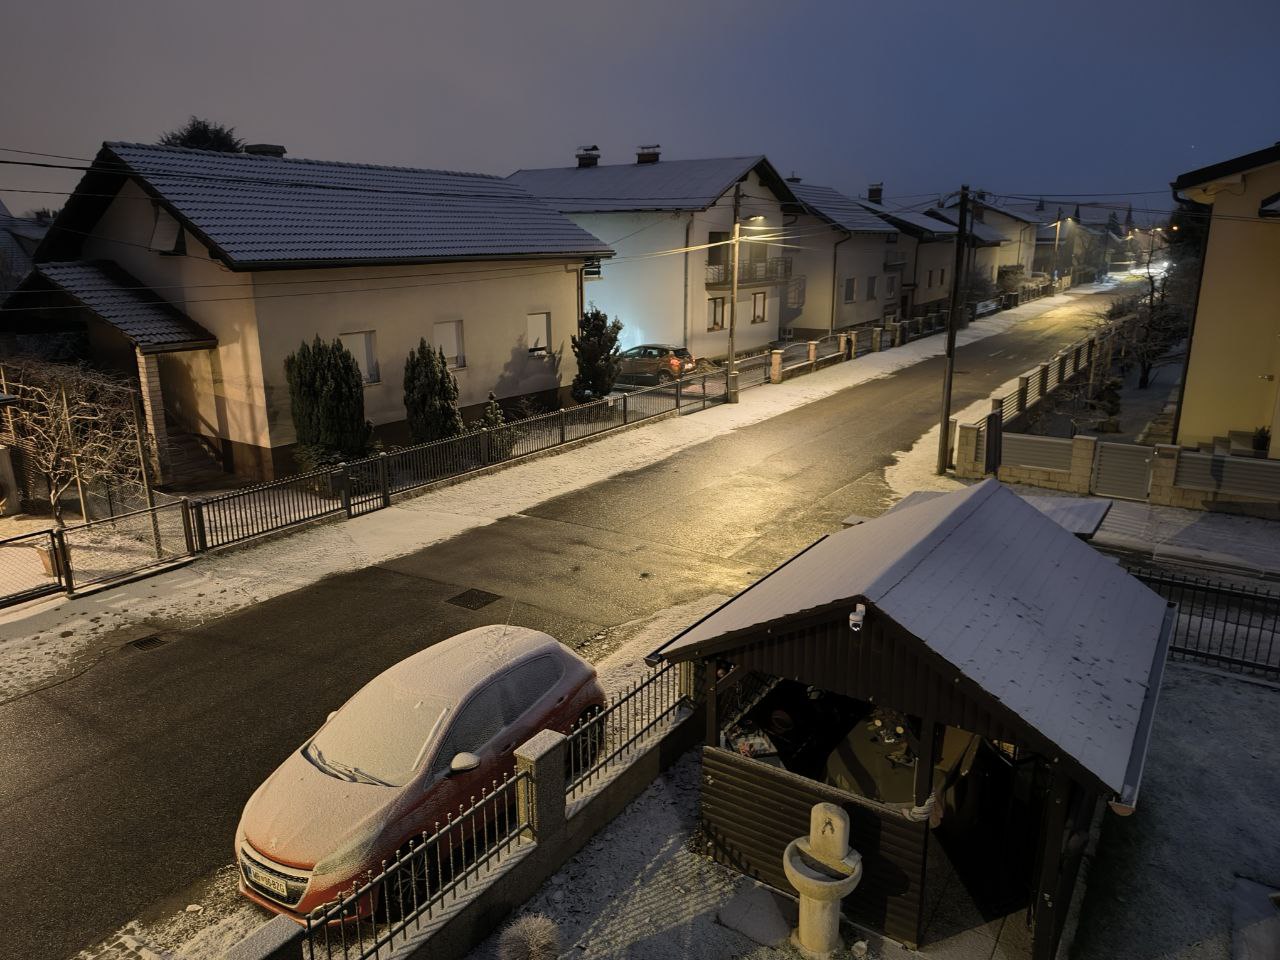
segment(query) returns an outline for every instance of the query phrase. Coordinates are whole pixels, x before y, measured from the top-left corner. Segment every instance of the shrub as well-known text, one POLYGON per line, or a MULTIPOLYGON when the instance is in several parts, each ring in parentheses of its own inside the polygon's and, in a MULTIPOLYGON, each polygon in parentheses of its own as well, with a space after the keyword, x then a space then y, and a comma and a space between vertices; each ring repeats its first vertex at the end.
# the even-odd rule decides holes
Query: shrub
POLYGON ((363 379, 355 360, 337 339, 327 343, 317 335, 311 344, 304 343, 284 360, 297 443, 302 450, 313 447, 346 458, 363 456, 369 448, 373 429, 364 416, 363 379))
POLYGON ((515 919, 504 928, 499 939, 499 960, 556 960, 560 953, 559 931, 555 921, 543 914, 528 914, 515 919))
POLYGON ((415 443, 424 443, 460 435, 463 431, 463 422, 457 405, 458 389, 456 380, 450 371, 442 350, 434 350, 421 338, 418 347, 409 354, 406 360, 404 378, 404 403, 411 436, 415 443))
POLYGON ((592 305, 583 317, 578 335, 571 337, 571 344, 578 366, 571 388, 573 398, 580 403, 606 396, 611 392, 620 370, 618 341, 622 330, 622 323, 616 319, 610 320, 605 313, 592 305))

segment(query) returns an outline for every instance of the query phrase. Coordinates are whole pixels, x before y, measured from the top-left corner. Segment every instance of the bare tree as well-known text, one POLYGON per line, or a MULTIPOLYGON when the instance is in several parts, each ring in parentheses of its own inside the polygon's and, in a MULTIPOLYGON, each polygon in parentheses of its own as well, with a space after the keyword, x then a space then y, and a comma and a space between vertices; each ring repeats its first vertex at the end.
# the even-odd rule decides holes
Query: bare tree
POLYGON ((127 384, 83 367, 27 359, 6 364, 4 371, 7 388, 19 401, 5 411, 4 427, 35 473, 43 480, 55 523, 64 527, 61 501, 74 484, 83 503, 84 487, 95 482, 112 487, 143 487, 144 475, 132 391, 127 384))

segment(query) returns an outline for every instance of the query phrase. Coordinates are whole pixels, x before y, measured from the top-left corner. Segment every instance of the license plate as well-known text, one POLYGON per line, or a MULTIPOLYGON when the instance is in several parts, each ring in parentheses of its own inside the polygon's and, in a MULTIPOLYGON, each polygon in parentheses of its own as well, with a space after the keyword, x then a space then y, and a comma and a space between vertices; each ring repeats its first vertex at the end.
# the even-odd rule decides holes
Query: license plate
POLYGON ((262 871, 250 865, 249 870, 250 877, 255 884, 277 895, 282 898, 287 899, 289 895, 288 887, 284 880, 262 871))

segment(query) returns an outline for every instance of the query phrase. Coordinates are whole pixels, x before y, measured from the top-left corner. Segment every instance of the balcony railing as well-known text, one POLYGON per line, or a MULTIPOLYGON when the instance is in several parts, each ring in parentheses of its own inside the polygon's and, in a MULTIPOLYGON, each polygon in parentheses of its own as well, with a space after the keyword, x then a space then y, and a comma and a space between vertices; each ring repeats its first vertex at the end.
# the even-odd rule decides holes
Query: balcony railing
MULTIPOLYGON (((738 281, 740 286, 759 284, 771 284, 789 282, 792 272, 792 257, 772 257, 765 259, 740 261, 738 281)), ((706 270, 706 286, 729 286, 732 282, 732 263, 708 263, 706 270)))

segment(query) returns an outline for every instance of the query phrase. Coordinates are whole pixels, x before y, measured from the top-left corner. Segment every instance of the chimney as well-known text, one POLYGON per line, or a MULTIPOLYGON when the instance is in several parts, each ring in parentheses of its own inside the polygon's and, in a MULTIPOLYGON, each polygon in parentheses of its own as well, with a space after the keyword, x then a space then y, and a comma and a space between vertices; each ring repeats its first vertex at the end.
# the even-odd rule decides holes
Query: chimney
POLYGON ((882 203, 883 189, 883 182, 869 184, 867 198, 870 202, 878 204, 882 203))
POLYGON ((576 156, 578 168, 583 168, 594 167, 598 165, 599 157, 599 149, 598 145, 586 145, 580 146, 576 156))
POLYGON ((642 145, 638 148, 636 158, 637 164, 651 164, 659 162, 660 152, 660 144, 654 144, 652 145, 642 145))
POLYGON ((801 178, 793 172, 789 177, 785 178, 787 183, 797 184, 801 182, 801 178))
POLYGON ((245 145, 243 149, 245 153, 249 154, 279 158, 283 158, 286 153, 286 148, 282 145, 261 143, 245 145))

